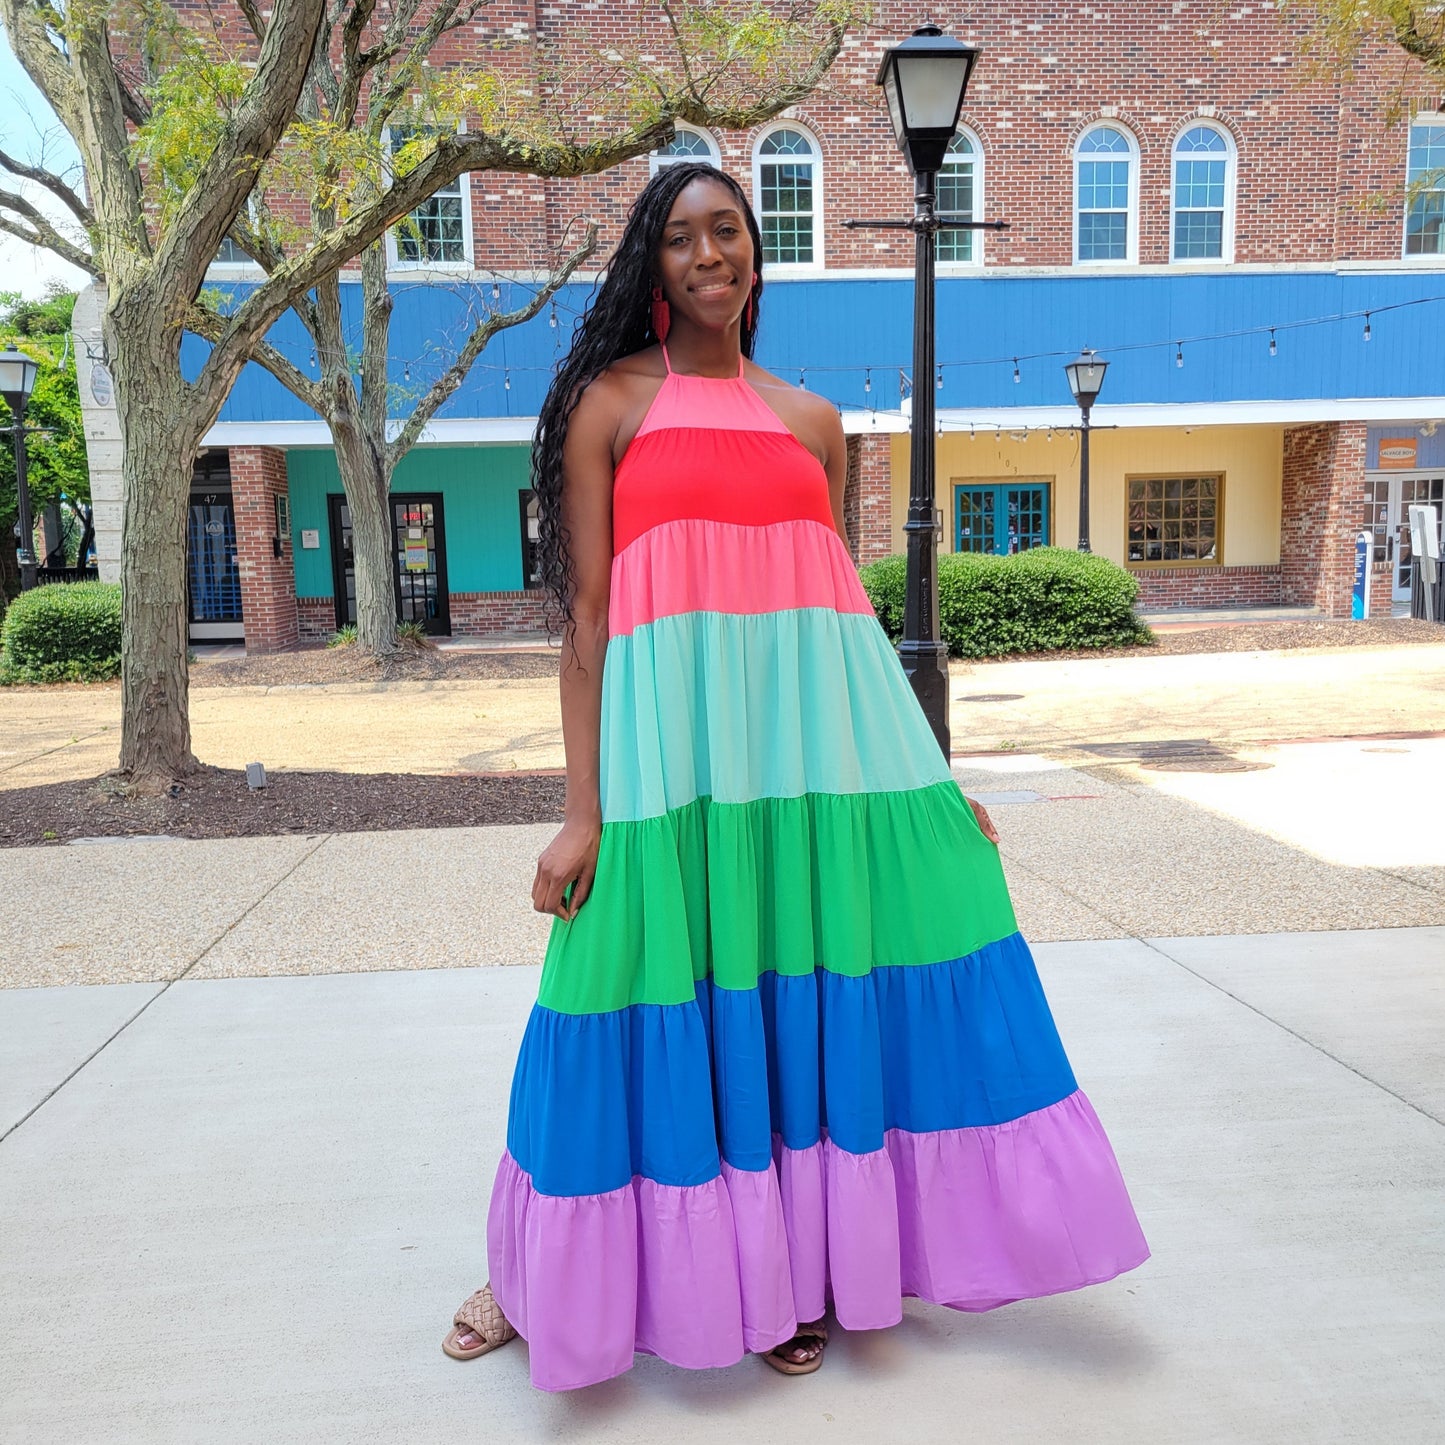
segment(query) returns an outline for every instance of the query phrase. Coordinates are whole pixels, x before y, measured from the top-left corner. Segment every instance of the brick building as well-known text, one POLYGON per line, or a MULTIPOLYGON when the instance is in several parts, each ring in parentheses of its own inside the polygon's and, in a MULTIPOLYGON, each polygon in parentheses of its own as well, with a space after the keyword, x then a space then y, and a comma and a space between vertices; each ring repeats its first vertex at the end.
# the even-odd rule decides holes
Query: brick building
MULTIPOLYGON (((1006 5, 988 0, 939 22, 983 48, 939 193, 942 205, 1011 227, 944 241, 939 257, 937 376, 937 463, 945 548, 1003 551, 1077 539, 1078 423, 1062 364, 1087 345, 1111 363, 1093 423, 1092 547, 1137 571, 1146 606, 1294 603, 1346 614, 1355 538, 1363 525, 1376 533, 1374 606, 1401 594, 1405 507, 1445 497, 1445 102, 1422 81, 1399 125, 1385 124, 1385 92, 1407 73, 1398 54, 1367 55, 1351 81, 1309 79, 1296 62, 1296 38, 1267 4, 1006 5)), ((860 563, 900 549, 907 492, 912 240, 887 232, 843 229, 845 218, 906 214, 912 194, 873 81, 882 49, 913 28, 915 10, 885 2, 867 33, 851 35, 824 92, 753 133, 680 132, 671 154, 712 156, 750 191, 768 242, 758 361, 836 402, 849 440, 848 519, 860 563)), ((528 446, 549 374, 592 278, 560 294, 555 313, 501 335, 394 480, 401 609, 455 634, 534 627, 541 614, 528 582, 528 446)), ((325 426, 254 366, 235 387, 198 470, 191 527, 195 635, 244 632, 249 647, 270 648, 334 628, 348 612, 347 516, 325 426)), ((397 379, 426 380, 430 339, 457 330, 469 291, 507 304, 528 285, 537 256, 580 214, 602 220, 604 255, 656 156, 577 182, 492 174, 465 177, 416 214, 417 227, 390 242, 397 286, 392 365, 397 379)), ((436 63, 459 62, 496 35, 526 33, 596 45, 645 39, 655 7, 564 3, 490 6, 436 63)), ((299 363, 310 349, 299 326, 281 323, 272 338, 299 363)), ((250 263, 235 254, 219 258, 213 279, 244 285, 250 263)), ((118 535, 102 531, 102 565, 116 566, 118 535)))

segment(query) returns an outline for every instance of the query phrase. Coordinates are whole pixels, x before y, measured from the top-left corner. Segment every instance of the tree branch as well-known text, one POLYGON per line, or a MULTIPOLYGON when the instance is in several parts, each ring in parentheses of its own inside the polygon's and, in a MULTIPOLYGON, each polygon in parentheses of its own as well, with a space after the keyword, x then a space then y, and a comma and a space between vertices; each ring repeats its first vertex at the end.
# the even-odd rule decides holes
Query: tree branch
POLYGON ((549 277, 527 305, 508 312, 490 314, 473 329, 455 361, 413 408, 398 436, 388 445, 386 457, 389 472, 400 461, 417 441, 434 415, 458 390, 476 359, 498 332, 523 323, 535 317, 585 260, 595 253, 599 231, 596 222, 589 222, 582 242, 549 277))
POLYGON ((158 247, 155 268, 172 300, 192 297, 199 289, 211 257, 236 218, 255 183, 259 162, 271 154, 292 116, 311 63, 314 42, 325 13, 325 0, 277 0, 253 73, 219 142, 204 162, 158 247))
POLYGON ((56 174, 42 167, 34 166, 16 160, 0 149, 0 166, 19 178, 39 184, 64 203, 82 224, 88 228, 94 225, 94 215, 73 190, 56 174))
POLYGON ((61 235, 39 210, 17 193, 0 189, 0 229, 35 247, 48 250, 62 259, 93 276, 101 274, 99 268, 90 253, 61 235), (5 215, 6 210, 29 222, 29 230, 10 215, 5 215))
MULTIPOLYGON (((324 391, 320 384, 308 376, 268 342, 262 342, 253 350, 251 358, 265 369, 294 395, 320 416, 325 416, 324 391)), ((219 339, 224 330, 225 317, 199 306, 194 306, 186 313, 185 328, 213 342, 219 339)))
POLYGON ((65 19, 48 4, 35 3, 31 0, 0 0, 0 17, 7 39, 23 67, 72 135, 78 135, 82 122, 80 88, 66 61, 49 37, 49 31, 62 32, 65 19))

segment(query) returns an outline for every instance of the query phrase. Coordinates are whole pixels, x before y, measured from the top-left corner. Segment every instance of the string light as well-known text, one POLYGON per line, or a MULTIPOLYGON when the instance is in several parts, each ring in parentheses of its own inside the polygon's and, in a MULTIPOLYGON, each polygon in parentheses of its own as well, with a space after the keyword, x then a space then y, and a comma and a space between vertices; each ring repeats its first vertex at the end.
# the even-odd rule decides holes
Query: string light
POLYGON ((1364 342, 1370 342, 1372 338, 1371 317, 1371 312, 1365 311, 1365 323, 1362 338, 1364 342))
POLYGON ((1013 358, 1013 383, 1018 385, 1021 381, 1021 377, 1018 357, 1013 358))
POLYGON ((1182 349, 1182 341, 1176 344, 1176 354, 1175 361, 1176 367, 1181 368, 1184 366, 1184 359, 1182 349))
POLYGON ((941 391, 943 386, 943 368, 940 364, 937 369, 936 386, 936 390, 941 391))
POLYGON ((871 368, 865 368, 865 373, 864 390, 865 394, 871 393, 871 368))
POLYGON ((807 390, 806 373, 806 368, 800 368, 800 379, 799 384, 801 389, 807 390))
POLYGON ((404 380, 410 381, 410 372, 409 361, 404 363, 404 380))
POLYGON ((1269 355, 1273 357, 1277 356, 1277 344, 1275 334, 1275 328, 1270 328, 1269 355))
POLYGON ((549 322, 549 326, 555 330, 558 325, 557 310, 555 300, 550 305, 549 322))
POLYGON ((499 284, 495 278, 491 284, 491 296, 493 301, 499 301, 501 296, 499 284))
POLYGON ((511 383, 510 370, 507 370, 504 374, 504 390, 511 391, 511 383))

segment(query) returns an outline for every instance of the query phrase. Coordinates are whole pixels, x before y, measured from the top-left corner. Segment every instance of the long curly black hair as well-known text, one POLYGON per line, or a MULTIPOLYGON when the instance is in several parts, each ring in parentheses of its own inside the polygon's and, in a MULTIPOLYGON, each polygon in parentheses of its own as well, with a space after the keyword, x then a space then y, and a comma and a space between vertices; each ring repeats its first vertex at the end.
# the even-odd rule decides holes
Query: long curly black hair
MULTIPOLYGON (((532 483, 539 509, 538 572, 565 626, 573 622, 574 567, 561 517, 562 459, 569 418, 584 389, 618 359, 640 351, 658 342, 651 320, 651 294, 664 227, 679 193, 694 180, 705 178, 722 184, 734 194, 753 242, 755 261, 760 263, 763 251, 760 229, 744 191, 733 178, 708 163, 688 162, 663 165, 637 198, 604 276, 582 318, 573 343, 542 403, 531 458, 532 483)), ((753 284, 751 314, 744 313, 741 337, 742 354, 751 358, 759 317, 762 282, 760 277, 753 284)))

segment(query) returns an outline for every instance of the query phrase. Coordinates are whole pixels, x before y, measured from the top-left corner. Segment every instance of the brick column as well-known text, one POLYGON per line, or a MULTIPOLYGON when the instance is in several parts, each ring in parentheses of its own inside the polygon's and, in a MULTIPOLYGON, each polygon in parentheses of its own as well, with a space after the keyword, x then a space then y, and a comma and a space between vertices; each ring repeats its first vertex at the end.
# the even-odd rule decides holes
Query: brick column
POLYGON ((297 643, 299 635, 292 541, 289 535, 281 536, 281 557, 275 556, 273 542, 276 532, 276 496, 289 496, 285 452, 271 447, 232 447, 229 453, 246 649, 248 653, 278 652, 297 643))
POLYGON ((1287 605, 1317 606, 1328 617, 1349 617, 1354 571, 1354 542, 1362 521, 1366 426, 1360 422, 1303 425, 1287 428, 1284 433, 1281 514, 1281 600, 1287 605))
POLYGON ((862 566, 891 554, 893 550, 891 480, 891 437, 887 432, 851 435, 847 439, 847 474, 844 507, 850 549, 856 564, 862 566))

